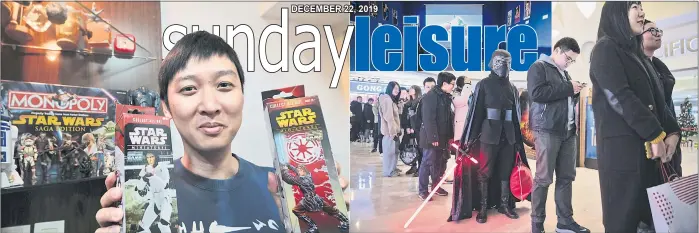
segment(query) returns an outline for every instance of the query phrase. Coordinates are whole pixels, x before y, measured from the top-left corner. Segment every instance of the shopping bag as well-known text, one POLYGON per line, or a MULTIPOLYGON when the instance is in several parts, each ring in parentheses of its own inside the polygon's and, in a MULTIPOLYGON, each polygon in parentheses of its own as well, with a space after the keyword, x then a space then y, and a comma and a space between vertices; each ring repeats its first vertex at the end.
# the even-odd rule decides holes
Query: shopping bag
POLYGON ((661 164, 661 168, 664 177, 668 182, 647 189, 651 211, 656 232, 661 233, 673 233, 696 232, 698 226, 697 221, 698 176, 695 174, 689 176, 676 178, 672 181, 671 176, 667 171, 667 167, 661 164))
POLYGON ((411 139, 410 141, 400 153, 400 158, 402 162, 406 165, 411 166, 415 164, 419 152, 418 150, 418 146, 416 140, 417 139, 411 139))
POLYGON ((521 158, 518 151, 516 157, 516 162, 515 166, 512 171, 510 179, 510 189, 514 197, 518 198, 520 200, 525 200, 532 190, 533 180, 531 170, 522 163, 521 158))

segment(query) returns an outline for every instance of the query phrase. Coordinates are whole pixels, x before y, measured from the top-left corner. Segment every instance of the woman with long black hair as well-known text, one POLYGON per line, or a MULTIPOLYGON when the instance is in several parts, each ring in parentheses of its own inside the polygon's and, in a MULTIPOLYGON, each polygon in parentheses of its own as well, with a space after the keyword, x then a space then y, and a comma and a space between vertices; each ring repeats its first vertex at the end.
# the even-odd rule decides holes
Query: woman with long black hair
POLYGON ((652 218, 645 189, 655 184, 659 172, 657 168, 658 160, 664 162, 670 159, 672 155, 667 155, 667 143, 671 144, 678 136, 679 128, 666 109, 662 87, 652 66, 641 50, 641 35, 644 30, 645 15, 641 3, 637 2, 605 2, 602 9, 597 42, 591 54, 590 74, 593 85, 593 107, 595 122, 600 185, 602 199, 603 223, 606 232, 636 232, 642 224, 652 225, 652 218))
MULTIPOLYGON (((417 106, 422 96, 421 89, 418 85, 413 85, 408 89, 409 99, 405 105, 403 111, 403 115, 405 116, 407 123, 406 136, 402 139, 403 148, 412 141, 416 143, 417 135, 419 135, 419 130, 418 126, 414 124, 413 116, 415 115, 417 106)), ((417 150, 417 155, 415 161, 411 164, 411 168, 406 172, 406 175, 412 175, 417 178, 418 173, 419 163, 422 157, 422 152, 420 148, 416 144, 417 150)), ((402 121, 401 124, 405 124, 402 121)))
POLYGON ((401 134, 399 102, 400 87, 398 83, 393 81, 388 84, 384 95, 379 96, 379 112, 381 132, 383 136, 382 143, 383 175, 386 177, 390 177, 399 176, 401 171, 397 169, 397 163, 399 151, 399 138, 401 134))

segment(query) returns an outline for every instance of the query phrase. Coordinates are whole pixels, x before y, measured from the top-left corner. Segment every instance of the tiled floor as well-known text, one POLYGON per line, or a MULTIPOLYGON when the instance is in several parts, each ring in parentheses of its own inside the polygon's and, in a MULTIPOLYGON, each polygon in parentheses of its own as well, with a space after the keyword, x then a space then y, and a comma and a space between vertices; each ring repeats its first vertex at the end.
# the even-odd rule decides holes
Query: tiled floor
MULTIPOLYGON (((475 218, 463 220, 458 223, 446 222, 451 206, 452 195, 444 197, 435 197, 434 201, 428 203, 408 228, 404 230, 404 225, 421 203, 416 194, 417 186, 417 177, 405 176, 393 178, 386 178, 381 176, 381 156, 377 153, 370 153, 371 147, 366 144, 353 143, 351 147, 351 224, 352 232, 530 232, 530 202, 518 202, 516 210, 521 217, 516 220, 511 220, 493 210, 490 213, 487 224, 479 224, 475 222, 475 218)), ((577 168, 577 176, 573 186, 574 197, 573 204, 575 213, 574 217, 578 223, 589 228, 593 232, 603 232, 598 174, 596 170, 584 168, 577 168)), ((697 150, 683 149, 684 158, 683 165, 686 174, 697 174, 697 150)), ((554 232, 556 221, 555 206, 553 202, 553 194, 554 190, 552 185, 549 191, 549 197, 547 205, 547 218, 545 225, 547 232, 554 232)), ((408 167, 399 162, 399 169, 407 171, 408 167)), ((452 185, 442 185, 448 191, 452 189, 452 185)), ((452 158, 448 165, 448 169, 452 167, 454 163, 452 158)), ((529 160, 534 171, 535 161, 529 160)))

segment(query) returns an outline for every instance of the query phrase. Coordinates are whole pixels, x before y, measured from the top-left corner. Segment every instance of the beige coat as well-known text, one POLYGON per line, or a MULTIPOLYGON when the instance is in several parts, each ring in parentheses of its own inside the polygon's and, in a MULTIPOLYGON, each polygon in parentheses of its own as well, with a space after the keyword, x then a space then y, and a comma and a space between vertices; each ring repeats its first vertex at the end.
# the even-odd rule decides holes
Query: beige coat
POLYGON ((471 95, 471 90, 469 86, 468 88, 464 88, 460 94, 455 96, 453 100, 455 117, 454 120, 454 140, 460 140, 463 132, 468 111, 468 100, 471 95))
POLYGON ((394 103, 389 95, 384 94, 379 97, 379 106, 381 125, 381 134, 385 136, 397 136, 400 131, 400 120, 399 113, 400 113, 398 105, 394 103))

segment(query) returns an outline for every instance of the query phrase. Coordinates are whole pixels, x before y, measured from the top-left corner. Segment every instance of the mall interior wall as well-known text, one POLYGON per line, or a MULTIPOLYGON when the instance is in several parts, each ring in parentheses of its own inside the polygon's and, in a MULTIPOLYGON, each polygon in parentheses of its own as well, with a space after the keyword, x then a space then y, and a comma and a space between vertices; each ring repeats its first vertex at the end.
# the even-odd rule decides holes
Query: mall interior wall
MULTIPOLYGON (((573 79, 583 82, 590 82, 589 71, 589 56, 597 38, 597 32, 603 3, 599 2, 587 2, 583 3, 569 2, 559 2, 554 4, 553 12, 552 31, 553 34, 552 43, 564 37, 570 37, 575 38, 580 45, 581 49, 581 53, 576 63, 568 68, 569 73, 573 79)), ((644 2, 644 10, 648 19, 675 26, 676 23, 672 23, 672 18, 679 15, 694 14, 694 21, 693 26, 681 26, 683 27, 690 28, 696 38, 696 21, 697 3, 693 3, 687 2, 683 3, 675 2, 671 3, 663 2, 644 2), (668 11, 676 12, 669 15, 668 11)), ((696 55, 691 56, 682 56, 678 59, 674 58, 663 59, 671 70, 679 68, 696 67, 697 61, 696 55)), ((664 38, 677 37, 669 33, 677 33, 681 30, 675 30, 666 28, 664 38)), ((691 37, 692 35, 687 34, 683 37, 691 37)))
MULTIPOLYGON (((306 96, 317 95, 320 100, 326 126, 334 126, 327 129, 334 157, 341 165, 343 176, 349 177, 349 129, 348 125, 349 99, 348 86, 349 74, 348 67, 341 77, 341 82, 337 89, 328 88, 334 70, 332 58, 322 29, 320 29, 321 37, 321 56, 322 72, 299 73, 293 66, 291 56, 295 47, 302 42, 310 41, 312 36, 305 34, 295 36, 293 31, 296 25, 292 17, 289 21, 289 72, 269 73, 263 69, 256 53, 255 72, 246 72, 245 95, 245 103, 243 111, 243 124, 232 144, 232 151, 247 160, 262 166, 272 166, 272 151, 273 145, 271 137, 264 129, 270 125, 266 122, 260 92, 273 89, 298 85, 305 85, 306 96)), ((180 24, 188 26, 199 25, 200 30, 210 31, 212 25, 233 25, 246 24, 251 27, 256 36, 255 47, 257 51, 259 38, 264 28, 270 24, 282 24, 279 20, 269 20, 262 18, 259 3, 246 2, 161 2, 162 14, 162 28, 172 24, 180 24)), ((281 53, 275 52, 281 50, 281 37, 276 34, 269 37, 267 42, 268 58, 273 63, 281 59, 281 53)), ((247 67, 247 53, 256 51, 247 51, 245 36, 236 36, 234 43, 234 48, 239 55, 242 67, 247 67)), ((174 155, 181 155, 183 151, 181 138, 172 123, 174 155)), ((337 46, 341 46, 347 24, 332 28, 337 46)), ((163 48, 163 57, 167 54, 167 50, 163 48)), ((222 29, 221 36, 225 35, 222 29)))

